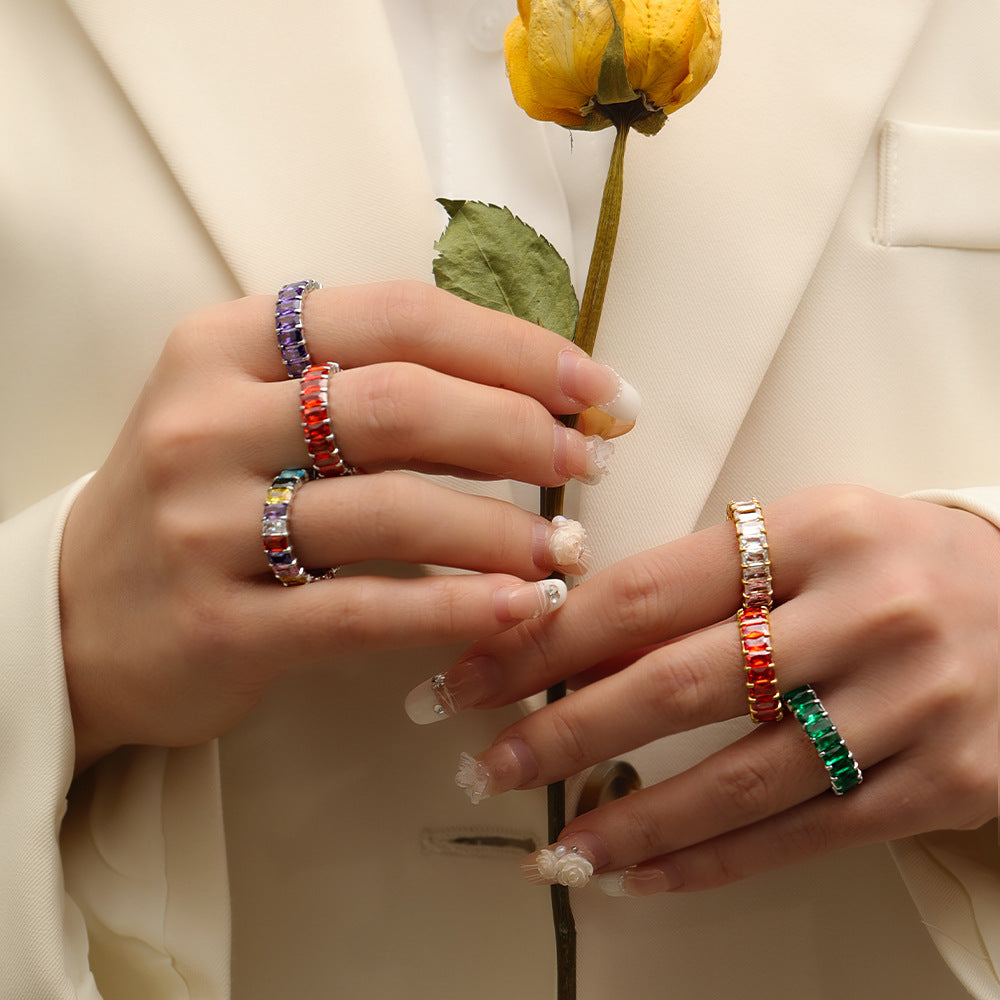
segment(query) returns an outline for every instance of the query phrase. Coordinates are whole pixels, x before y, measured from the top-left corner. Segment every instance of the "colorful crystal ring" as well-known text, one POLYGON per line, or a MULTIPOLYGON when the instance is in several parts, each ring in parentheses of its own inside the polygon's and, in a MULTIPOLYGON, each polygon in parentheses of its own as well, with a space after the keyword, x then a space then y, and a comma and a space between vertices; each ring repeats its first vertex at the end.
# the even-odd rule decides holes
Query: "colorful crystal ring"
POLYGON ((278 294, 275 312, 275 328, 280 352, 289 378, 300 378, 312 361, 305 342, 302 320, 303 301, 307 294, 322 287, 320 283, 314 280, 303 280, 283 287, 278 294))
POLYGON ((761 506, 757 499, 730 502, 727 509, 728 516, 735 526, 741 559, 742 603, 744 608, 759 607, 771 609, 773 598, 771 568, 767 538, 761 506))
POLYGON ((790 692, 784 696, 785 704, 802 726, 827 770, 834 794, 842 795, 862 782, 863 778, 861 770, 813 689, 808 684, 790 692))
POLYGON ((737 616, 746 676, 746 683, 750 717, 755 724, 781 721, 784 715, 773 663, 769 617, 767 609, 763 607, 743 608, 737 616))
POLYGON ((301 485, 314 477, 312 472, 304 469, 289 469, 281 472, 273 481, 267 492, 262 519, 262 535, 264 547, 273 575, 285 586, 303 584, 331 578, 335 575, 336 569, 316 569, 308 571, 299 565, 291 545, 289 521, 292 498, 301 485))
POLYGON ((329 376, 340 372, 340 366, 333 362, 309 366, 302 375, 300 392, 301 410, 301 425, 304 431, 306 444, 313 461, 313 469, 318 477, 332 477, 355 474, 359 471, 344 460, 337 446, 329 415, 329 376))

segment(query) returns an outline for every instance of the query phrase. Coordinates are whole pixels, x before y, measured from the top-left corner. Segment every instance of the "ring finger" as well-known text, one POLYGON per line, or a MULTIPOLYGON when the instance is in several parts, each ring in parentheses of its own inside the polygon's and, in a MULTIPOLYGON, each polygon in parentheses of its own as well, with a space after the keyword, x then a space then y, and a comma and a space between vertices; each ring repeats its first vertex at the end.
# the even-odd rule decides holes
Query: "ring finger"
MULTIPOLYGON (((679 873, 676 853, 702 844, 701 866, 713 851, 707 844, 735 832, 777 822, 800 806, 832 810, 841 800, 829 792, 830 782, 819 756, 799 725, 760 728, 676 776, 578 817, 560 834, 559 844, 583 853, 598 871, 615 871, 657 860, 664 879, 658 891, 680 887, 686 880, 679 873), (675 856, 670 866, 664 863, 664 856, 675 856)), ((898 752, 906 737, 899 727, 886 724, 856 685, 825 696, 845 743, 868 770, 898 752)), ((865 808, 865 790, 850 795, 850 809, 865 808)), ((816 854, 831 847, 816 845, 816 854)))
MULTIPOLYGON (((329 566, 381 559, 438 565, 484 572, 507 573, 536 581, 556 571, 581 573, 589 555, 576 522, 559 526, 503 501, 465 494, 405 472, 388 472, 373 476, 356 476, 310 482, 301 488, 294 501, 294 546, 299 560, 306 566, 329 566)), ((240 575, 269 572, 262 546, 248 543, 233 548, 244 557, 235 571, 240 575)), ((259 497, 248 498, 243 522, 259 530, 259 497)))
MULTIPOLYGON (((491 795, 517 788, 535 787, 561 780, 594 764, 666 736, 745 715, 748 711, 748 690, 737 625, 730 620, 658 648, 622 670, 535 711, 502 732, 492 746, 477 756, 491 795)), ((841 652, 847 644, 861 661, 865 654, 865 643, 846 638, 852 624, 845 620, 842 633, 817 631, 816 599, 803 596, 772 612, 775 668, 781 690, 790 691, 804 684, 841 683, 856 670, 845 670, 841 652)), ((472 660, 446 674, 446 687, 455 706, 465 708, 467 698, 477 695, 486 699, 492 688, 502 687, 504 679, 491 663, 472 660)))

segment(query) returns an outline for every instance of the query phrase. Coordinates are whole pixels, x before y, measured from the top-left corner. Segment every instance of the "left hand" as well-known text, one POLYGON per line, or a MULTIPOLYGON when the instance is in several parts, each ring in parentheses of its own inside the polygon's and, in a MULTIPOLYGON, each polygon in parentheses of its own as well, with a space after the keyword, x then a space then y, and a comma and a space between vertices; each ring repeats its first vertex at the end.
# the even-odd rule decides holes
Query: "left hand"
MULTIPOLYGON (((997 815, 997 694, 1000 533, 992 524, 968 512, 852 487, 819 487, 787 497, 765 508, 775 600, 771 618, 775 670, 783 693, 810 683, 864 772, 864 784, 840 798, 831 793, 828 773, 795 717, 763 725, 684 772, 573 819, 554 846, 565 846, 591 863, 609 892, 633 894, 709 888, 847 847, 941 829, 973 829, 997 815)), ((505 729, 490 748, 467 763, 485 796, 552 783, 660 737, 747 714, 745 671, 734 612, 740 607, 739 557, 733 525, 725 523, 622 561, 575 588, 560 613, 474 644, 446 675, 445 690, 452 710, 503 706, 568 678, 576 691, 505 729)), ((537 882, 555 880, 539 870, 537 854, 524 867, 537 882)))

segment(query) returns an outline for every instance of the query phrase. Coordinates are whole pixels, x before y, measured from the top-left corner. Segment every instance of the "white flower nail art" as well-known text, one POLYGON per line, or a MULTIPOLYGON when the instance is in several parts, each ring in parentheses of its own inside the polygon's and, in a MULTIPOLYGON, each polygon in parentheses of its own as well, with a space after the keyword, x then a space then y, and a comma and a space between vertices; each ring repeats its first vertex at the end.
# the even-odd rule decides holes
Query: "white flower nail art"
POLYGON ((473 804, 477 804, 487 797, 487 788, 490 775, 486 765, 467 752, 461 752, 459 760, 459 766, 455 778, 456 785, 464 790, 473 804))
POLYGON ((614 444, 596 435, 587 438, 587 476, 583 481, 589 485, 597 484, 610 470, 610 460, 614 453, 614 444))
POLYGON ((575 848, 569 848, 564 845, 560 845, 553 849, 546 848, 540 851, 528 862, 521 866, 524 874, 530 881, 541 883, 556 883, 572 888, 584 887, 590 880, 594 872, 593 864, 575 848))
POLYGON ((584 573, 589 568, 590 554, 586 544, 586 531, 580 522, 558 515, 552 519, 553 531, 548 542, 548 550, 554 565, 558 567, 579 567, 584 573))

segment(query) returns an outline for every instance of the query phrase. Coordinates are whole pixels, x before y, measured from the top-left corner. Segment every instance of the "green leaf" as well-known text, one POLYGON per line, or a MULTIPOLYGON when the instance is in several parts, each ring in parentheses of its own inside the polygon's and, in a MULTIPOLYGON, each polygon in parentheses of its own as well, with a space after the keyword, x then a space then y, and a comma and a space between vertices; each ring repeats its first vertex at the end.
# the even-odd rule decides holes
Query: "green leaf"
POLYGON ((450 217, 448 225, 435 245, 439 255, 432 263, 437 286, 476 304, 508 313, 542 326, 572 340, 574 335, 579 307, 567 264, 550 243, 505 208, 474 201, 438 199, 450 217))
POLYGON ((597 90, 597 102, 603 105, 614 105, 633 101, 639 96, 628 82, 625 59, 624 34, 613 7, 611 11, 614 23, 614 27, 602 58, 597 90))

